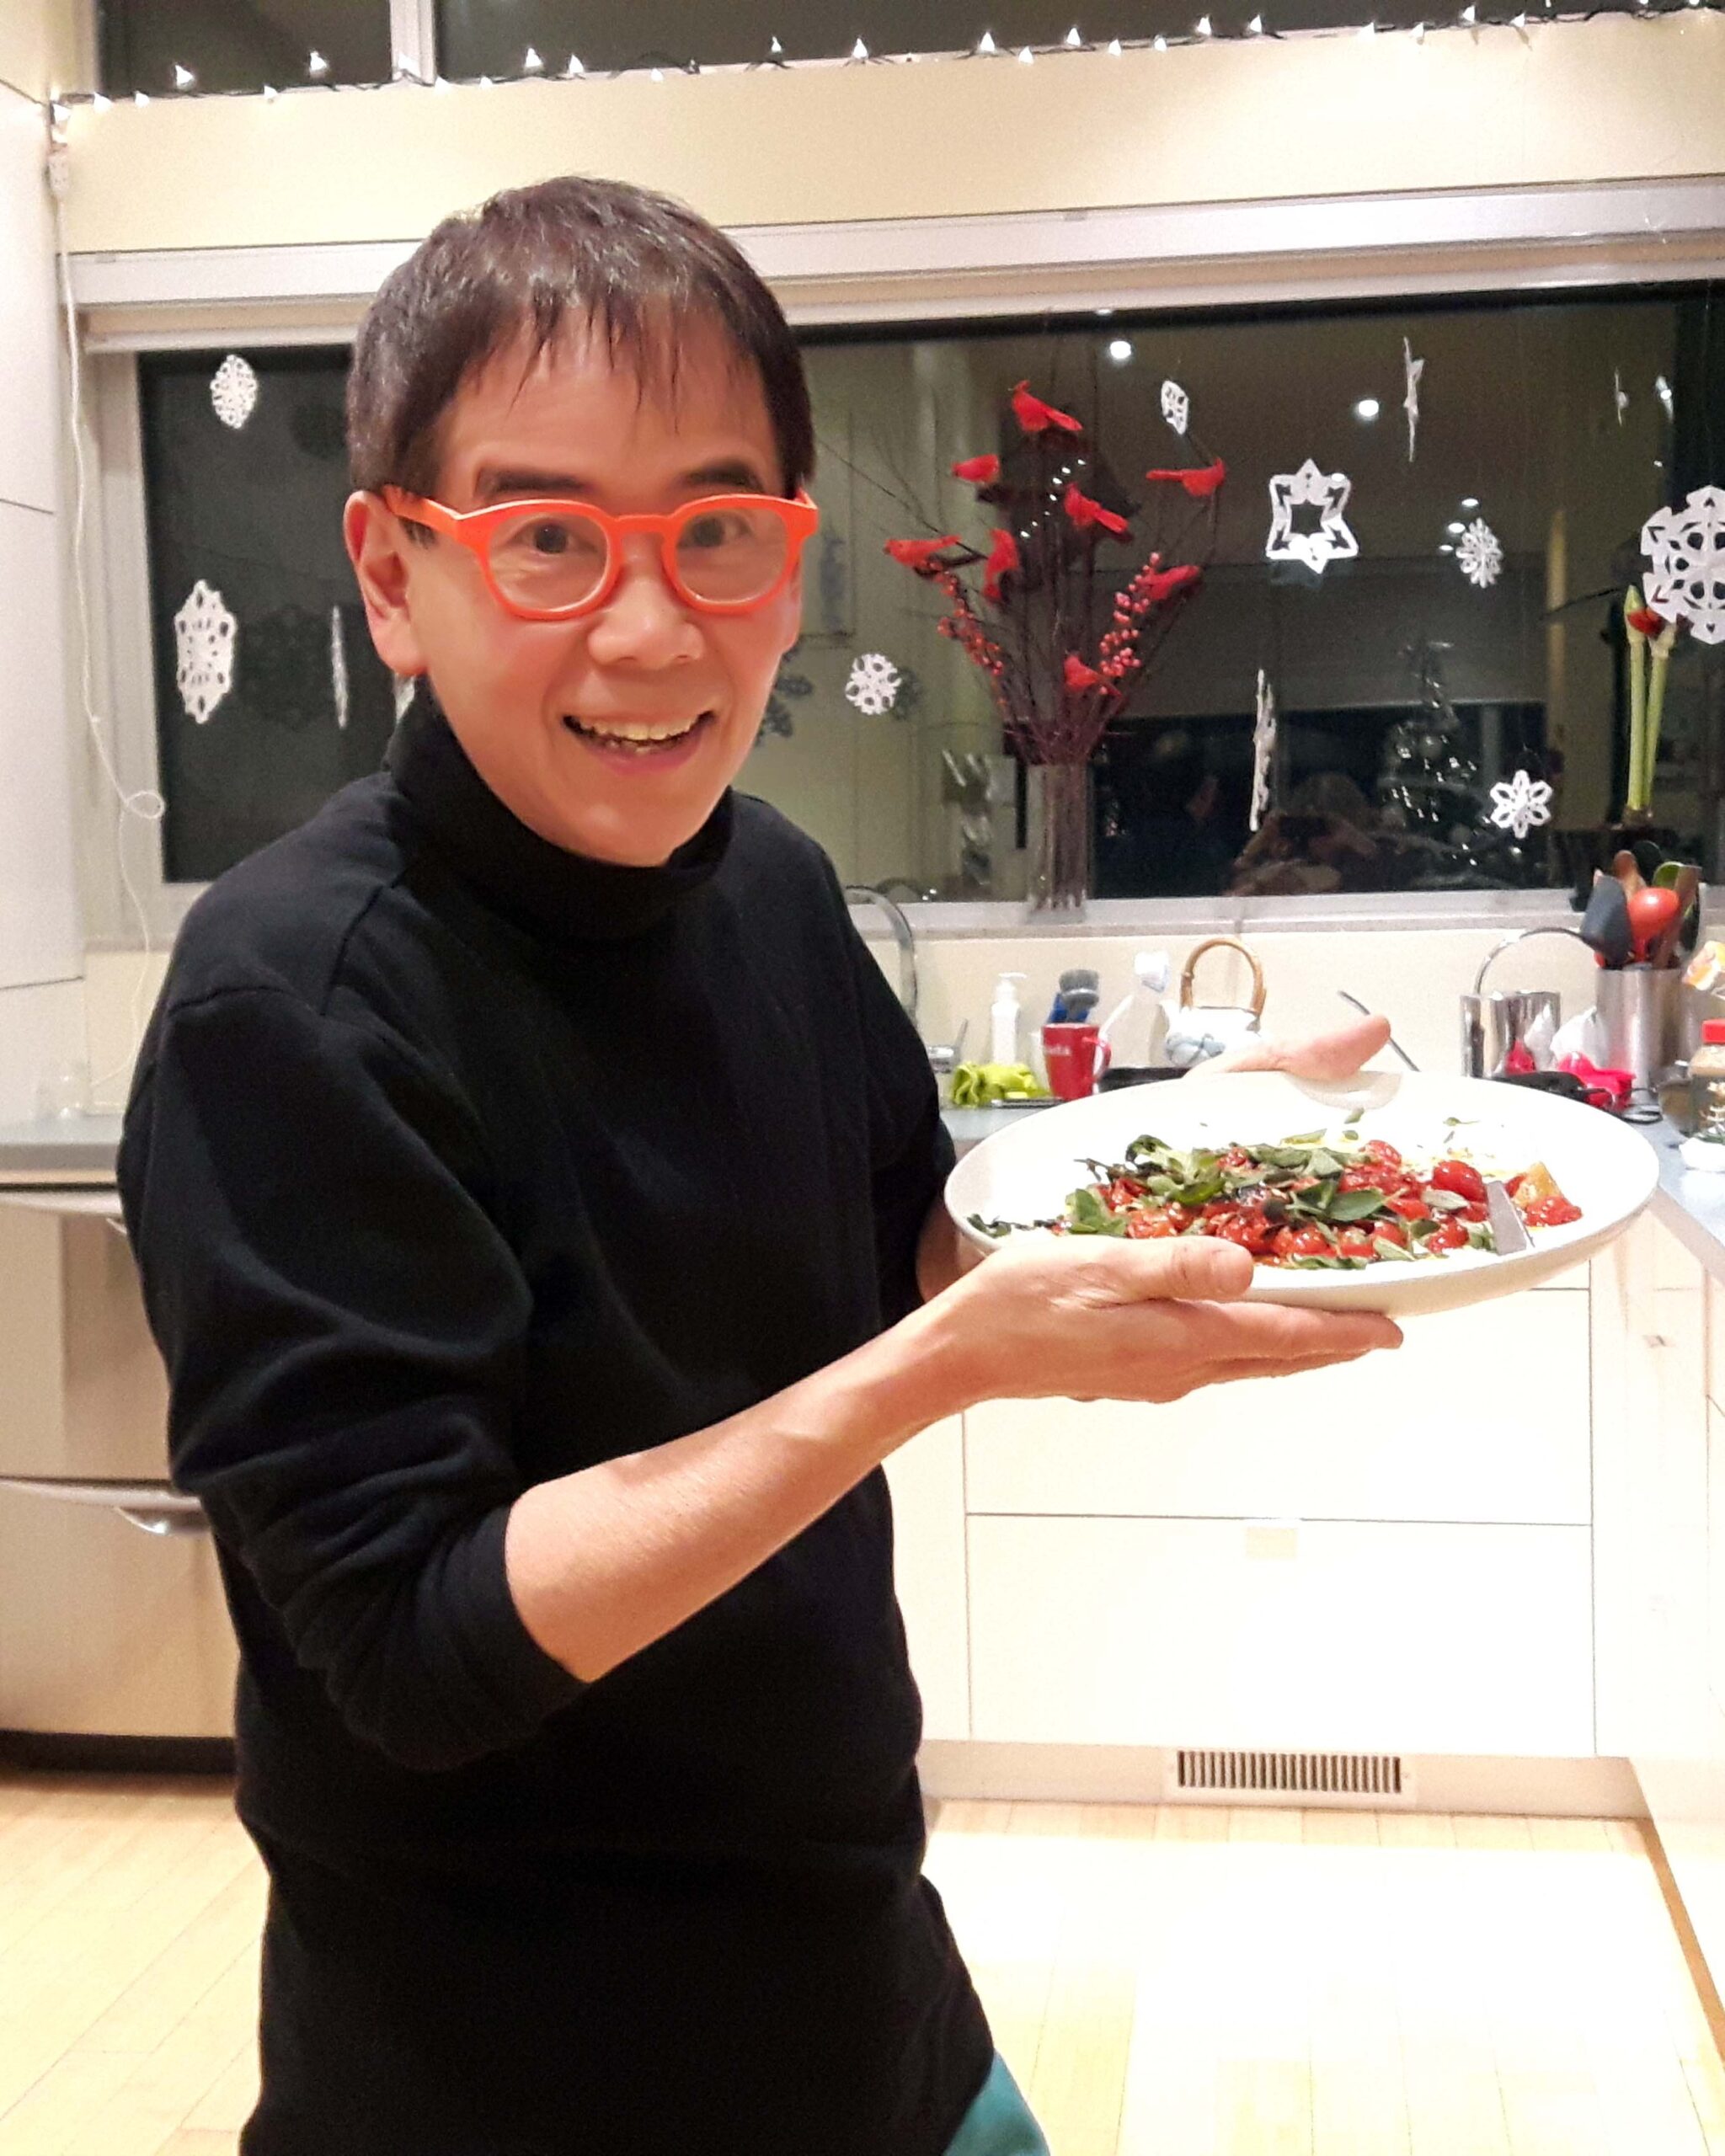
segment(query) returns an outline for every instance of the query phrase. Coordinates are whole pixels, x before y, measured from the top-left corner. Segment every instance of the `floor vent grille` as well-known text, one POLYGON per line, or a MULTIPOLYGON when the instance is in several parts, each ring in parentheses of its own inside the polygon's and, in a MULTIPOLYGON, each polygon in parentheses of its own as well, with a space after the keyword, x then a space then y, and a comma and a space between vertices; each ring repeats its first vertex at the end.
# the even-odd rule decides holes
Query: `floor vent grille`
POLYGON ((1355 1803, 1376 1806, 1412 1804, 1413 1792, 1409 1764, 1398 1755, 1180 1749, 1168 1755, 1167 1795, 1179 1799, 1223 1799, 1232 1803, 1255 1799, 1279 1801, 1355 1803))

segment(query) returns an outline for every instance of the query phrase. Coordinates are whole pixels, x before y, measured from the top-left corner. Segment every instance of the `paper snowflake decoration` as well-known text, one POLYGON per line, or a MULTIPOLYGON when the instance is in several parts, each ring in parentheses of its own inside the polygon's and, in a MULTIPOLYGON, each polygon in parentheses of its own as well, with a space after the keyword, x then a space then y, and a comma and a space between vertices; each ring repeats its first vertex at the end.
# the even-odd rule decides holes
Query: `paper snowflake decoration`
POLYGON ((1410 339, 1403 337, 1405 392, 1403 403, 1407 422, 1408 462, 1414 462, 1420 409, 1419 389, 1425 364, 1425 358, 1413 355, 1410 339))
POLYGON ((1455 547, 1456 562, 1469 581, 1482 590, 1496 583, 1503 568, 1504 556, 1501 542, 1483 520, 1477 517, 1465 530, 1455 547))
POLYGON ((1644 584, 1646 605, 1669 619, 1680 618, 1700 643, 1725 644, 1725 488, 1709 485, 1693 491, 1681 508, 1663 508, 1648 519, 1642 530, 1642 549, 1652 566, 1644 584))
POLYGON ((1249 828, 1256 833, 1269 805, 1269 772, 1275 744, 1278 718, 1275 695, 1263 669, 1258 670, 1257 686, 1256 717, 1253 739, 1253 772, 1249 828))
POLYGON ((1518 841, 1525 840, 1530 829, 1549 824, 1553 789, 1549 782, 1533 780, 1525 770, 1518 770, 1510 780, 1496 783, 1491 788, 1492 807, 1488 819, 1494 826, 1509 831, 1518 841))
POLYGON ((1343 517, 1351 492, 1351 481, 1343 473, 1323 474, 1309 456, 1295 473, 1273 476, 1268 484, 1274 516, 1265 552, 1268 559, 1297 561, 1320 576, 1331 561, 1357 557, 1359 544, 1343 517), (1294 530, 1294 512, 1300 506, 1317 506, 1321 511, 1319 527, 1311 532, 1294 530))
POLYGON ((238 430, 244 426, 256 403, 259 387, 254 371, 243 356, 231 353, 223 359, 211 381, 211 403, 218 419, 227 427, 238 430))
POLYGON ((898 699, 901 679, 898 668, 885 655, 876 653, 860 655, 853 664, 843 694, 858 711, 868 716, 879 716, 891 710, 898 699))
POLYGON ((198 724, 204 724, 232 688, 238 622, 219 593, 199 579, 174 618, 177 659, 177 686, 185 712, 198 724))
POLYGON ((1161 389, 1161 410, 1165 421, 1178 435, 1184 436, 1188 431, 1190 401, 1188 392, 1176 382, 1169 378, 1162 382, 1161 389))

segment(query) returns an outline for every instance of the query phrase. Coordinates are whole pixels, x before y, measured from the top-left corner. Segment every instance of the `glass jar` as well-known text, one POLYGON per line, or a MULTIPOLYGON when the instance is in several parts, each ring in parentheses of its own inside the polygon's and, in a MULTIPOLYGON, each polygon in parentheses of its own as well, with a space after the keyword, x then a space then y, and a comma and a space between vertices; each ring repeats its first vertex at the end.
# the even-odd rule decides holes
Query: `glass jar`
POLYGON ((1703 1022, 1701 1043, 1690 1061, 1690 1090, 1691 1127, 1695 1135, 1725 1141, 1725 1019, 1709 1019, 1703 1022))

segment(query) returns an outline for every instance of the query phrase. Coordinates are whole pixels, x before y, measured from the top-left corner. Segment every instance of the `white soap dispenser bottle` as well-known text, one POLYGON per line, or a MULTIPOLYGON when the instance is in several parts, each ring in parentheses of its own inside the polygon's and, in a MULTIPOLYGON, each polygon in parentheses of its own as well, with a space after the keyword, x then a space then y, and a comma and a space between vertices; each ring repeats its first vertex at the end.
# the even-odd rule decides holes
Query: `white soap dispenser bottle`
POLYGON ((1022 1009, 1015 985, 1027 977, 1023 973, 1005 972, 1000 975, 991 1011, 991 1061, 996 1065, 1016 1065, 1022 1061, 1018 1038, 1022 1009))

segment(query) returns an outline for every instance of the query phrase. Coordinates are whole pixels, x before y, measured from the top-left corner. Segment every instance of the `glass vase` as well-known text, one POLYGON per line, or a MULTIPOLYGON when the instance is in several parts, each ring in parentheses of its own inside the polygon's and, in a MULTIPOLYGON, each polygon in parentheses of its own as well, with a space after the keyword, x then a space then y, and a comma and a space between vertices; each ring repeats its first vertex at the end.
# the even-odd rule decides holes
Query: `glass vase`
POLYGON ((1089 763, 1033 766, 1027 769, 1028 910, 1032 914, 1075 918, 1084 914, 1092 883, 1093 778, 1089 763))

